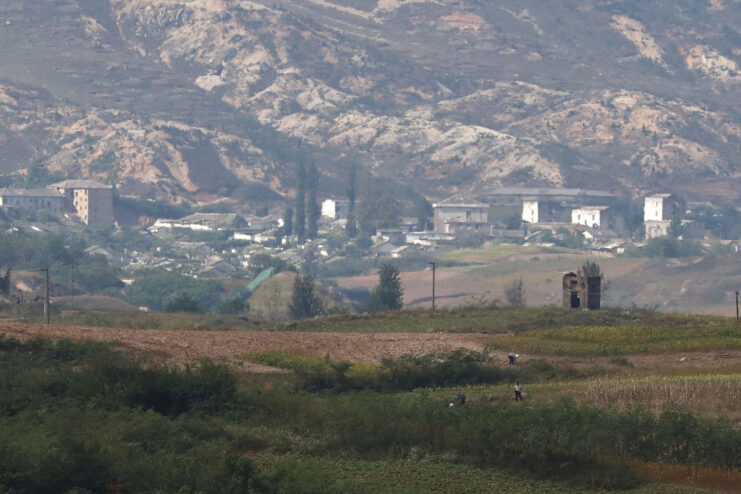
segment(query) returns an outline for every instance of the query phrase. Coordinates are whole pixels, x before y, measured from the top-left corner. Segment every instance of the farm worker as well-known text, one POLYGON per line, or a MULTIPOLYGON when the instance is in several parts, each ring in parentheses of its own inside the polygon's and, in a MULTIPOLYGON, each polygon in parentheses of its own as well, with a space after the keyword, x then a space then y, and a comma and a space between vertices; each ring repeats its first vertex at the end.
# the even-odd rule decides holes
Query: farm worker
POLYGON ((523 401, 522 392, 522 387, 519 382, 520 381, 517 381, 514 387, 515 395, 515 401, 519 401, 517 400, 523 401))
POLYGON ((515 361, 517 356, 514 352, 510 352, 508 355, 508 363, 511 365, 515 364, 515 361))

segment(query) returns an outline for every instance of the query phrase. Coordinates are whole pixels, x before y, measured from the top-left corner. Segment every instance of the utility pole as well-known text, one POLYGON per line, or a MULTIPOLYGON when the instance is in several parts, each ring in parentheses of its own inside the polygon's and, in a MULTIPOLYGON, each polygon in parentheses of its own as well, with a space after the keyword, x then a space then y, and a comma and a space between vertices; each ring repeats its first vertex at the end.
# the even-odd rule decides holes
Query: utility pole
POLYGON ((432 266, 432 312, 436 311, 435 310, 435 280, 436 268, 436 264, 437 263, 433 262, 428 263, 432 266))
POLYGON ((45 285, 44 308, 44 316, 45 324, 48 325, 50 324, 50 309, 49 305, 50 285, 50 281, 49 268, 50 267, 46 266, 38 270, 45 273, 45 285))
POLYGON ((736 301, 736 311, 737 325, 739 321, 739 291, 735 291, 736 301))

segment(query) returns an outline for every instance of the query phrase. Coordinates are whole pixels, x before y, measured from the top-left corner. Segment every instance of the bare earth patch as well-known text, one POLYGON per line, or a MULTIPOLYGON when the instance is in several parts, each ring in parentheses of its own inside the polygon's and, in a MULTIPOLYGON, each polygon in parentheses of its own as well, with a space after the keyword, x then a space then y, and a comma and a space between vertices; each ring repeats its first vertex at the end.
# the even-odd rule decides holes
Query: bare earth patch
MULTIPOLYGON (((460 348, 481 351, 499 335, 460 333, 369 333, 254 331, 145 330, 70 326, 46 326, 7 322, 1 322, 0 334, 24 340, 35 337, 58 339, 63 338, 79 341, 118 342, 122 347, 145 352, 164 362, 180 365, 206 358, 229 363, 254 372, 276 371, 275 369, 247 362, 249 352, 277 350, 311 357, 322 358, 328 355, 332 359, 356 362, 377 362, 386 357, 396 357, 406 354, 423 354, 450 351, 460 348)), ((690 374, 720 368, 725 371, 741 369, 741 350, 687 353, 625 356, 636 369, 664 369, 671 374, 690 374)), ((548 362, 581 368, 609 365, 607 357, 547 357, 548 362)), ((505 363, 507 351, 493 351, 492 355, 497 362, 505 363)), ((521 355, 520 362, 542 357, 535 355, 521 355)))
POLYGON ((358 333, 276 332, 244 331, 143 330, 102 328, 71 326, 46 326, 15 323, 0 323, 0 334, 21 339, 40 337, 111 342, 119 342, 124 347, 147 352, 166 362, 180 364, 207 358, 242 365, 248 370, 261 371, 270 368, 246 362, 246 355, 253 351, 279 350, 306 356, 322 358, 327 355, 334 359, 341 359, 356 362, 377 362, 386 357, 397 357, 404 354, 421 354, 465 348, 472 350, 482 350, 492 336, 478 334, 358 333))

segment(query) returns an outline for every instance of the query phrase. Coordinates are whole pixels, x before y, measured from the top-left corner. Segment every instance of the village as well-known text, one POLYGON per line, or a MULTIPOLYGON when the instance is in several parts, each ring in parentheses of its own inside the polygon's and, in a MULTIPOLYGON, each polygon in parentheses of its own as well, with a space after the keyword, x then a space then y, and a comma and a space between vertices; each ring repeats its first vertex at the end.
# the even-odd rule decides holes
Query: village
MULTIPOLYGON (((708 202, 689 202, 671 194, 661 193, 644 196, 642 217, 629 216, 617 195, 605 191, 558 188, 499 188, 476 198, 458 194, 431 204, 432 216, 420 224, 419 218, 397 217, 394 224, 374 227, 369 243, 359 248, 345 234, 351 203, 347 198, 327 197, 321 203, 315 238, 299 239, 290 228, 291 218, 265 210, 261 216, 222 212, 197 212, 176 218, 151 218, 147 225, 130 227, 131 234, 146 239, 141 250, 111 245, 88 245, 86 253, 104 256, 110 264, 123 269, 126 281, 139 270, 172 271, 195 278, 208 279, 243 278, 256 275, 253 259, 271 256, 299 269, 309 263, 324 267, 327 273, 341 276, 348 261, 387 259, 401 261, 455 248, 502 244, 560 245, 621 255, 644 246, 652 239, 671 238, 692 241, 707 249, 719 244, 737 252, 737 241, 713 236, 697 218, 700 210, 707 219, 721 210, 708 202)), ((57 233, 77 226, 93 229, 120 229, 114 198, 115 187, 91 180, 67 180, 38 189, 0 189, 0 212, 17 212, 12 228, 26 226, 27 231, 57 233)))

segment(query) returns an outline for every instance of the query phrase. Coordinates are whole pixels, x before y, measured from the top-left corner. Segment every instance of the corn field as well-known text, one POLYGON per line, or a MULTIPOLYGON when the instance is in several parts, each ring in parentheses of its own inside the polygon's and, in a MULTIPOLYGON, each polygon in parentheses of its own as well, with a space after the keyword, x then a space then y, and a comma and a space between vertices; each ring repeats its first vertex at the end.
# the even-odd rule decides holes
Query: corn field
POLYGON ((735 418, 741 417, 741 374, 731 374, 729 375, 709 375, 662 377, 603 379, 589 381, 584 392, 586 400, 602 406, 615 406, 619 408, 627 408, 637 405, 643 405, 654 410, 661 410, 674 406, 696 411, 700 410, 714 412, 713 415, 735 418))

